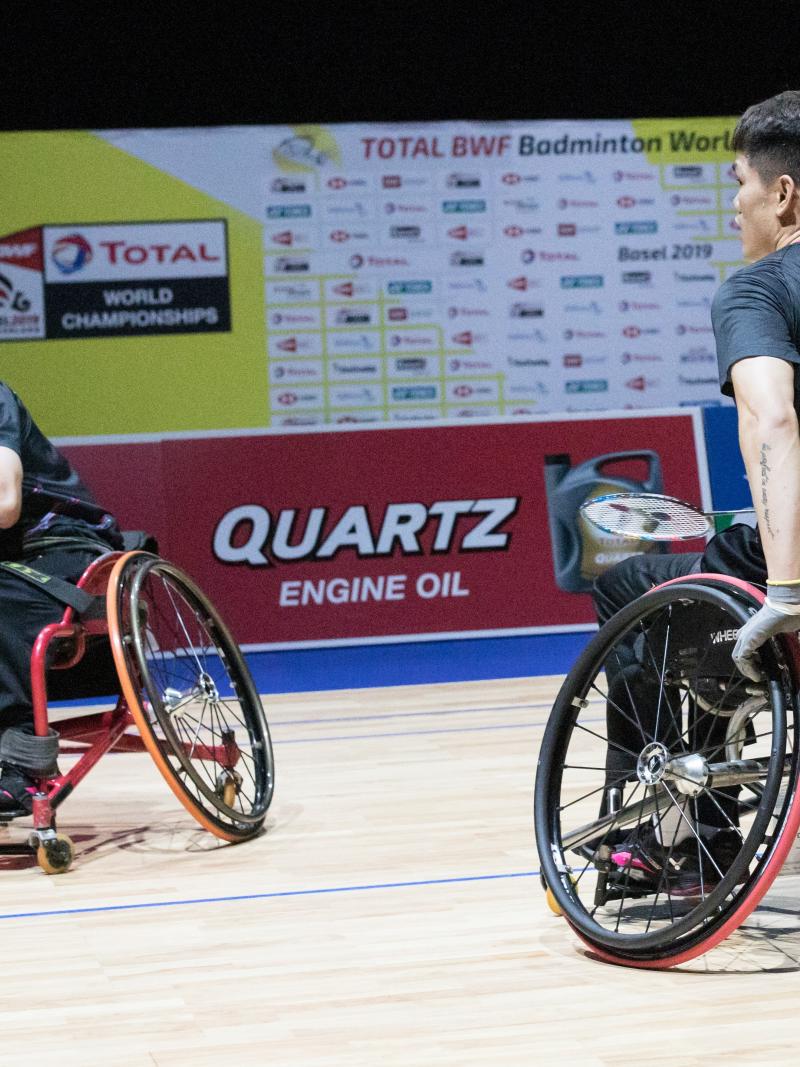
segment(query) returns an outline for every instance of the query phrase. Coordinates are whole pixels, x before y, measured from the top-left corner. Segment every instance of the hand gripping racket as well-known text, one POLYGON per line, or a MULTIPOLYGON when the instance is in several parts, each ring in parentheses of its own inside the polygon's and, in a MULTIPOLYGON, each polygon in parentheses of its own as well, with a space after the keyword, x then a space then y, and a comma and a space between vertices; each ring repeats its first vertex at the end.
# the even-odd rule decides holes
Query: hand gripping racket
POLYGON ((604 532, 636 539, 655 541, 689 540, 704 536, 714 530, 711 517, 720 514, 730 515, 730 510, 705 512, 679 499, 659 494, 637 493, 622 493, 595 497, 583 503, 578 510, 586 520, 604 532))

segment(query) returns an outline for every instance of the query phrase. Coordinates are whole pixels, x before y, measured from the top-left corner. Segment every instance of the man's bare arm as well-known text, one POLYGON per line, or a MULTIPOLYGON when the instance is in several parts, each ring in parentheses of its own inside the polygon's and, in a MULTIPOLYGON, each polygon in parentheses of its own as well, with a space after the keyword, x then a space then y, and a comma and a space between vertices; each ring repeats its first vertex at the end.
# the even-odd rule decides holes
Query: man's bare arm
POLYGON ((22 494, 22 466, 20 458, 13 450, 0 445, 0 529, 9 529, 19 520, 21 512, 22 494))
POLYGON ((794 404, 794 364, 774 357, 756 356, 735 362, 731 374, 738 410, 739 440, 756 512, 769 576, 774 581, 800 579, 800 436, 794 404))

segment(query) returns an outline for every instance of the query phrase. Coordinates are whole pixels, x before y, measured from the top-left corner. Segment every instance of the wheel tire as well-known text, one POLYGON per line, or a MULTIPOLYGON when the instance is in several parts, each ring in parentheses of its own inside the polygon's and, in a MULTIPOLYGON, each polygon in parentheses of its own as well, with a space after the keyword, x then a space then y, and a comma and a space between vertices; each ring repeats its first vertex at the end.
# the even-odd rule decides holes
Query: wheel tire
POLYGON ((44 872, 49 875, 65 873, 71 867, 74 857, 74 844, 68 836, 58 833, 55 838, 47 840, 39 844, 36 851, 37 862, 44 872))
POLYGON ((176 796, 197 821, 217 837, 232 842, 245 840, 259 834, 274 791, 274 766, 271 743, 263 707, 241 652, 215 607, 186 574, 168 562, 147 553, 135 552, 122 556, 110 575, 107 602, 110 640, 123 694, 149 752, 176 796), (217 783, 236 774, 243 782, 232 790, 217 783))
POLYGON ((677 724, 670 761, 689 753, 690 733, 681 726, 691 700, 697 725, 707 718, 706 743, 714 720, 719 724, 745 687, 731 662, 727 688, 706 711, 698 701, 708 684, 701 674, 716 654, 694 650, 698 667, 677 707, 671 691, 681 692, 686 679, 669 672, 670 656, 680 651, 680 627, 714 618, 718 635, 736 631, 760 604, 758 593, 733 580, 688 577, 649 592, 612 618, 588 645, 568 675, 555 702, 542 743, 535 787, 535 825, 543 877, 570 926, 596 954, 611 962, 647 968, 667 968, 705 952, 738 926, 759 902, 777 874, 800 825, 800 795, 798 791, 798 710, 794 684, 779 641, 764 648, 761 661, 768 683, 768 695, 754 735, 765 778, 743 804, 741 786, 734 801, 712 782, 696 796, 684 802, 672 779, 664 778, 651 786, 628 773, 617 787, 629 791, 622 807, 628 825, 643 825, 646 815, 635 816, 634 796, 657 806, 659 793, 671 785, 681 803, 661 800, 660 819, 672 808, 697 813, 701 797, 721 810, 736 803, 743 843, 718 885, 692 899, 676 899, 665 884, 642 905, 630 869, 616 875, 621 902, 608 908, 608 899, 591 897, 595 873, 599 883, 613 845, 604 853, 601 847, 617 828, 579 814, 608 794, 607 728, 608 689, 603 668, 611 661, 624 684, 611 700, 612 710, 621 714, 628 706, 636 717, 624 716, 642 732, 636 774, 644 773, 642 758, 657 739, 658 713, 654 730, 646 725, 647 703, 634 696, 621 663, 638 641, 641 650, 665 632, 662 660, 656 647, 635 666, 635 672, 650 672, 659 686, 659 710, 664 705, 677 724), (569 755, 586 751, 587 738, 592 757, 569 755), (584 781, 587 771, 594 774, 593 782, 584 781), (626 704, 618 697, 627 686, 626 704))

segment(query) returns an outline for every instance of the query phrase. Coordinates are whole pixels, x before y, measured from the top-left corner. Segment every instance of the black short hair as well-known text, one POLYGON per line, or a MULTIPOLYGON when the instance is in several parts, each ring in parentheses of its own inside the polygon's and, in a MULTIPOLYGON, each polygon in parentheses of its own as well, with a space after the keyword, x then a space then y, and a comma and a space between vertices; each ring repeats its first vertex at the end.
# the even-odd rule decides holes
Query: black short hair
POLYGON ((800 90, 788 90, 749 107, 740 118, 735 128, 732 143, 735 151, 746 156, 750 164, 758 173, 762 181, 768 184, 783 173, 788 174, 800 185, 800 90))

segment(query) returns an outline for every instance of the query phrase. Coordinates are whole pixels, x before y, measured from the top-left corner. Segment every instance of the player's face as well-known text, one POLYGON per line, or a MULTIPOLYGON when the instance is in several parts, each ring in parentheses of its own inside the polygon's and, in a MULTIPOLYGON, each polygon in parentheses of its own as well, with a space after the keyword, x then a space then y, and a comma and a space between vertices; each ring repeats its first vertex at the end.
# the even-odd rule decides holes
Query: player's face
POLYGON ((736 222, 740 230, 743 256, 746 261, 753 262, 776 250, 780 227, 775 208, 777 193, 772 187, 765 186, 757 171, 749 163, 746 156, 738 155, 734 164, 739 190, 733 202, 736 213, 736 222))

